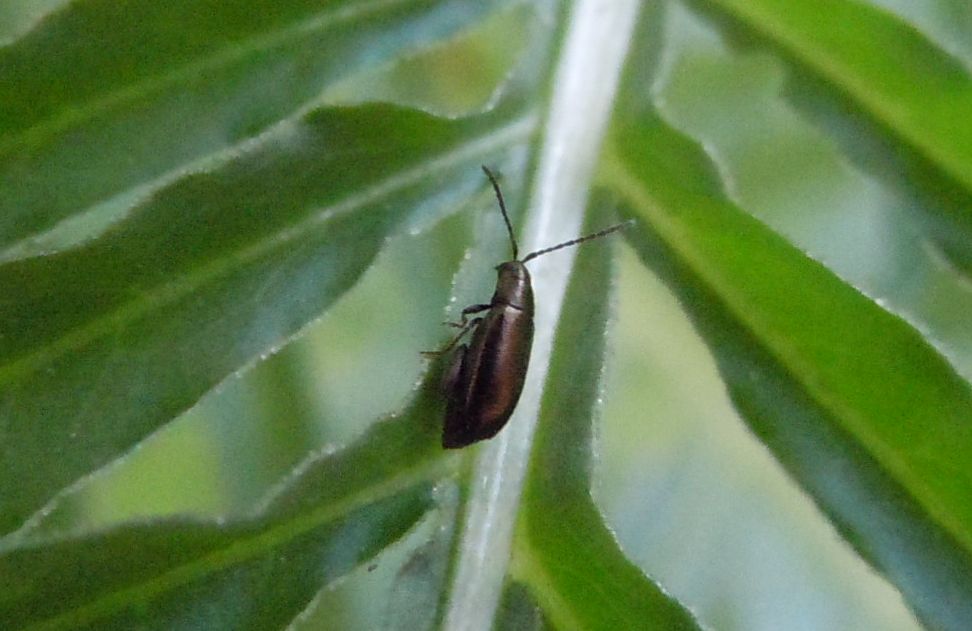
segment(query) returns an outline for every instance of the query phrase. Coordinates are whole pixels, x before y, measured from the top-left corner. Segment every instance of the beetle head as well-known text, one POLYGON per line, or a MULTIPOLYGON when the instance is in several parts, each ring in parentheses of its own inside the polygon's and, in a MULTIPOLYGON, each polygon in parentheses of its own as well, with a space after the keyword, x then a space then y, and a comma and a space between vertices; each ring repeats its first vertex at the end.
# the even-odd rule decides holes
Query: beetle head
POLYGON ((498 275, 494 300, 523 309, 533 309, 533 298, 530 275, 523 263, 519 261, 513 260, 499 264, 496 268, 498 275))

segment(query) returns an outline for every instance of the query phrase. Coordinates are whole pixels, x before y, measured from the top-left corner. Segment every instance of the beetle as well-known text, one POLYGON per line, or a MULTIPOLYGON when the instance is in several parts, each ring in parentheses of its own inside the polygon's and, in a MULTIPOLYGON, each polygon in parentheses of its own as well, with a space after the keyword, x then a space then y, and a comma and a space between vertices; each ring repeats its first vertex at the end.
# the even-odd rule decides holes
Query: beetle
POLYGON ((461 448, 496 435, 508 421, 518 402, 524 383, 529 361, 534 330, 534 300, 530 275, 525 264, 536 257, 607 235, 628 225, 630 221, 614 225, 598 232, 533 252, 520 259, 504 199, 496 177, 487 167, 482 166, 494 190, 508 232, 513 258, 496 266, 498 276, 495 290, 490 302, 468 306, 462 310, 460 321, 446 323, 461 330, 442 350, 423 353, 432 356, 448 353, 468 332, 473 331, 471 342, 457 347, 443 376, 442 387, 446 400, 446 411, 441 445, 446 449, 461 448), (483 316, 469 317, 484 312, 483 316))

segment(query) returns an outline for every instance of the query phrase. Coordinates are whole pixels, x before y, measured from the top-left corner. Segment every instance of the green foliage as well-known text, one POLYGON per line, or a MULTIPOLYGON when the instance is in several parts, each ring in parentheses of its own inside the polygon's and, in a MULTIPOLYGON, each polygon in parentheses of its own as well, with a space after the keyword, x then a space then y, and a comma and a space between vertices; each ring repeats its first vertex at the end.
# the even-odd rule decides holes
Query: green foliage
POLYGON ((568 307, 558 327, 558 337, 576 342, 558 345, 551 358, 549 384, 572 382, 577 386, 570 388, 549 387, 545 394, 523 502, 517 551, 514 557, 522 582, 535 588, 538 598, 557 628, 594 628, 699 629, 692 616, 666 594, 645 580, 640 570, 624 558, 590 497, 591 443, 591 419, 597 412, 601 373, 605 357, 612 266, 609 252, 604 248, 587 248, 579 254, 565 301, 568 307))
MULTIPOLYGON (((882 576, 862 579, 877 590, 892 584, 920 625, 961 630, 972 617, 972 203, 972 60, 946 33, 972 37, 972 19, 941 28, 949 0, 926 0, 924 18, 853 1, 695 0, 648 4, 605 2, 599 12, 623 27, 593 47, 572 40, 590 3, 395 0, 156 2, 16 0, 0 12, 0 231, 0 626, 7 628, 440 628, 611 629, 780 628, 779 617, 740 613, 746 600, 766 598, 744 580, 685 582, 692 544, 671 544, 671 565, 641 547, 669 521, 625 520, 639 506, 660 514, 671 495, 601 482, 616 462, 653 467, 640 431, 662 442, 685 416, 627 411, 628 454, 597 441, 603 399, 669 397, 652 384, 615 392, 615 357, 646 356, 625 331, 656 326, 645 317, 615 326, 616 290, 631 273, 615 265, 616 237, 533 261, 540 338, 519 412, 497 440, 456 453, 439 447, 442 361, 424 362, 417 353, 443 344, 442 308, 484 301, 507 245, 480 164, 499 170, 516 226, 540 245, 626 217, 636 271, 662 279, 711 355, 697 365, 716 370, 738 417, 812 503, 852 548, 835 553, 850 564, 862 559, 882 576), (597 188, 588 218, 581 218, 589 187, 597 188), (548 202, 572 196, 577 210, 548 202)), ((879 603, 829 627, 880 627, 879 603)), ((774 595, 784 619, 823 620, 774 595)), ((661 477, 680 478, 686 449, 661 477)), ((851 604, 871 587, 844 585, 851 604)), ((898 606, 895 629, 917 624, 898 606)), ((652 358, 669 374, 676 357, 652 358)))

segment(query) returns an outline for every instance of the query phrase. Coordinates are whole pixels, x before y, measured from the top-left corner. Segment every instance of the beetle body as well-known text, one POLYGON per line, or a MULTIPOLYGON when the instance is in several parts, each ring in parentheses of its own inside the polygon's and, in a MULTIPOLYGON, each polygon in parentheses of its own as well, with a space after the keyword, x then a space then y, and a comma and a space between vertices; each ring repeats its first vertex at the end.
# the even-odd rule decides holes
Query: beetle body
POLYGON ((521 262, 514 260, 497 266, 498 275, 497 286, 485 316, 478 320, 470 344, 458 347, 447 370, 443 385, 448 400, 442 441, 445 448, 460 448, 472 443, 492 437, 503 427, 515 408, 522 390, 529 361, 534 329, 534 300, 529 272, 521 262))
POLYGON ((446 399, 446 414, 442 439, 443 448, 459 448, 495 436, 510 418, 520 397, 528 367, 534 331, 534 303, 531 278, 525 264, 529 260, 552 251, 604 236, 627 225, 618 224, 602 231, 537 251, 518 260, 518 250, 501 191, 494 175, 484 166, 484 170, 494 189, 509 234, 514 258, 497 266, 498 280, 490 303, 473 305, 462 310, 460 322, 449 324, 461 330, 442 351, 428 353, 436 356, 454 347, 469 331, 473 332, 470 342, 457 347, 443 378, 443 389, 446 399), (486 313, 469 320, 470 314, 486 313))

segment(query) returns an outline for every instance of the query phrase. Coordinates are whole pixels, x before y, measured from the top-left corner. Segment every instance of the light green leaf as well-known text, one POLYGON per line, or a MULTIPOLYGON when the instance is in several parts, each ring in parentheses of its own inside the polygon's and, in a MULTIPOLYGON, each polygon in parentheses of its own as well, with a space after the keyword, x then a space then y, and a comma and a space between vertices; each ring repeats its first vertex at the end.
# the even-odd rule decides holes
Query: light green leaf
MULTIPOLYGON (((766 42, 783 52, 788 60, 820 80, 820 84, 847 101, 839 106, 873 122, 869 130, 858 129, 846 142, 851 156, 860 151, 852 145, 868 144, 859 138, 866 133, 891 136, 881 162, 874 164, 877 170, 894 171, 903 157, 910 187, 916 187, 934 201, 929 226, 938 242, 954 260, 967 270, 972 269, 972 211, 972 78, 966 68, 923 36, 917 29, 892 14, 856 0, 791 1, 779 0, 705 0, 700 6, 717 15, 730 17, 744 40, 766 42)), ((796 91, 809 89, 805 81, 795 87, 796 91)))
POLYGON ((780 0, 706 0, 709 4, 724 11, 743 23, 751 33, 758 34, 778 45, 796 60, 810 68, 851 97, 864 109, 967 189, 972 191, 972 125, 966 116, 972 109, 972 79, 958 63, 933 46, 912 27, 887 13, 863 3, 849 0, 826 0, 814 2, 784 2, 780 0))
MULTIPOLYGON (((750 451, 767 446, 812 499, 787 486, 814 531, 830 534, 825 519, 894 584, 929 628, 963 628, 972 602, 972 392, 919 329, 868 298, 752 217, 727 159, 713 169, 706 154, 653 116, 665 81, 619 82, 621 67, 651 71, 653 58, 674 59, 669 19, 689 22, 713 41, 755 44, 759 52, 743 54, 788 114, 793 95, 837 94, 840 105, 813 133, 845 132, 827 150, 846 166, 857 163, 848 138, 905 159, 868 164, 918 208, 953 229, 933 234, 959 262, 972 250, 968 146, 968 74, 903 21, 861 3, 702 0, 649 3, 607 0, 482 3, 470 0, 203 1, 15 0, 0 52, 0 534, 21 527, 0 540, 0 627, 327 628, 360 618, 352 610, 386 611, 392 628, 697 628, 700 624, 768 628, 747 601, 767 602, 757 585, 725 579, 731 568, 696 577, 689 562, 675 580, 656 556, 624 553, 591 497, 592 424, 598 409, 613 272, 608 239, 530 262, 537 299, 535 345, 519 409, 497 439, 458 453, 441 451, 440 359, 404 416, 360 429, 390 408, 388 374, 412 383, 438 326, 438 313, 391 332, 361 310, 381 309, 391 317, 446 290, 443 259, 465 259, 448 313, 487 299, 508 243, 479 164, 500 172, 522 251, 534 251, 611 222, 602 212, 584 220, 592 172, 638 223, 627 232, 642 258, 668 280, 711 346, 736 405, 754 430, 750 451), (443 233, 449 246, 395 260, 397 290, 368 303, 343 300, 344 315, 329 309, 358 284, 386 243, 427 229, 456 211, 469 214, 443 233), (438 516, 395 547, 405 566, 385 557, 336 586, 334 581, 390 545, 438 503, 438 516), (320 364, 352 374, 348 357, 369 355, 337 395, 322 382, 320 364), (261 359, 293 341, 300 360, 277 373, 261 359), (323 314, 354 321, 348 326, 297 339, 323 314), (140 496, 136 506, 106 488, 108 478, 140 496), (160 497, 196 485, 194 501, 168 503, 160 497), (159 516, 192 509, 221 519, 159 516), (278 492, 252 505, 283 471, 278 492), (599 157, 605 128, 613 130, 606 158, 599 157), (261 379, 225 380, 251 368, 261 379)), ((774 558, 828 620, 861 604, 863 621, 898 595, 841 543, 833 543, 857 580, 880 586, 882 602, 862 604, 840 570, 804 569, 774 558)), ((759 153, 774 134, 735 125, 733 139, 759 153)), ((764 549, 816 553, 797 530, 764 549)), ((922 242, 894 265, 921 257, 945 268, 938 249, 922 242)), ((960 272, 933 292, 960 300, 960 272)), ((801 598, 773 607, 796 619, 808 609, 801 598)), ((777 506, 754 492, 749 505, 764 504, 767 525, 777 506)), ((897 608, 886 617, 909 629, 913 619, 897 608)), ((707 113, 725 112, 725 102, 702 97, 707 113)), ((786 197, 787 181, 764 187, 786 197)), ((670 78, 687 65, 662 65, 670 78)), ((740 558, 763 540, 730 552, 740 558)))
MULTIPOLYGON (((514 573, 530 588, 558 629, 699 629, 697 622, 680 604, 654 584, 625 557, 594 504, 590 494, 592 419, 599 408, 600 382, 603 371, 612 271, 610 248, 603 244, 582 247, 572 274, 563 313, 556 332, 557 343, 553 353, 522 504, 513 561, 514 573)), ((607 225, 603 220, 592 225, 607 225)))
POLYGON ((852 544, 902 590, 919 616, 934 628, 961 629, 972 613, 972 389, 914 329, 843 282, 726 200, 702 151, 651 115, 644 114, 615 137, 603 179, 622 199, 644 229, 631 234, 641 256, 671 284, 710 346, 735 403, 758 436, 811 494, 852 544))

